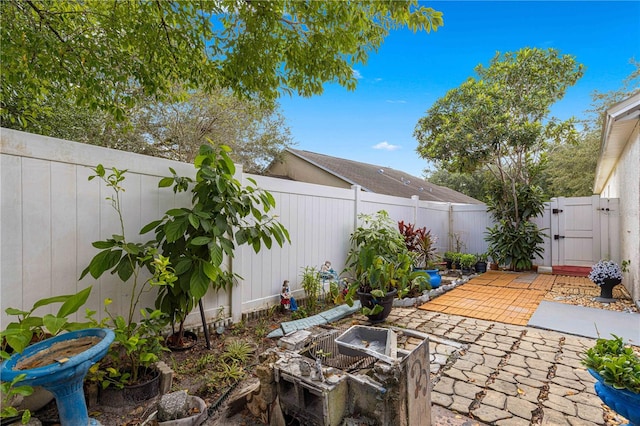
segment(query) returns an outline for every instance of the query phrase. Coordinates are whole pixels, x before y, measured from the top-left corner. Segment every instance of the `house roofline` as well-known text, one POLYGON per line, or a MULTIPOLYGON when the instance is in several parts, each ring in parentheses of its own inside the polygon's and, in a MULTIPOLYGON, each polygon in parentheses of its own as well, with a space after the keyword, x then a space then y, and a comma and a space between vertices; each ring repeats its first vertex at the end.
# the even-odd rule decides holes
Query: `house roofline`
POLYGON ((361 187, 361 189, 367 192, 372 192, 372 191, 364 187, 358 183, 339 174, 304 156, 296 152, 289 148, 286 148, 285 151, 287 151, 293 155, 307 162, 336 177, 352 185, 357 185, 361 187))
POLYGON ((621 127, 631 120, 636 120, 635 125, 631 127, 631 132, 640 122, 640 91, 632 96, 610 107, 605 113, 600 153, 599 154, 593 189, 594 194, 600 194, 614 169, 621 154, 629 141, 628 139, 612 141, 612 133, 615 126, 621 127))

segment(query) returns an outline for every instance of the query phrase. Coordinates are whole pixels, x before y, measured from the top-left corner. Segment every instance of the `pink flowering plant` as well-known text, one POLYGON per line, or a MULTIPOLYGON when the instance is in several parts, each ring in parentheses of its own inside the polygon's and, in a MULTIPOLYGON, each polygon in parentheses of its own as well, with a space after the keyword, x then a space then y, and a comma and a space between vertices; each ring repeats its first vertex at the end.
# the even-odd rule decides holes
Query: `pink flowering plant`
POLYGON ((609 279, 621 281, 622 279, 622 270, 619 265, 615 262, 610 260, 601 260, 592 267, 591 271, 588 277, 591 281, 600 286, 604 284, 605 280, 609 279))

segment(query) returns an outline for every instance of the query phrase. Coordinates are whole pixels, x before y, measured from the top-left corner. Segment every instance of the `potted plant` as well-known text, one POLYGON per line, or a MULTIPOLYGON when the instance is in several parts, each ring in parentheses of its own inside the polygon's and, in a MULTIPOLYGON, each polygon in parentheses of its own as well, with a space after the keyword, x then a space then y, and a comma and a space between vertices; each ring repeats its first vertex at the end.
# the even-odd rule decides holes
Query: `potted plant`
POLYGON ((626 269, 629 262, 624 260, 622 269, 616 262, 609 260, 601 260, 593 265, 588 277, 593 282, 600 287, 600 294, 599 301, 610 302, 614 300, 613 298, 612 291, 614 287, 622 282, 622 271, 626 269))
POLYGON ((640 424, 640 357, 630 345, 624 343, 621 337, 613 335, 613 339, 597 339, 595 346, 586 351, 582 364, 586 366, 597 381, 594 386, 597 394, 607 405, 620 414, 630 420, 631 424, 640 424))
POLYGON ((454 260, 456 253, 452 251, 445 251, 443 258, 444 262, 446 262, 446 268, 448 269, 452 269, 454 265, 454 260))
POLYGON ((405 224, 402 220, 398 224, 399 231, 405 240, 405 244, 410 253, 414 255, 414 268, 425 271, 429 277, 429 283, 430 288, 436 288, 440 286, 441 280, 436 264, 438 258, 436 250, 437 237, 432 235, 430 230, 427 230, 426 227, 416 229, 414 225, 409 223, 405 224))
POLYGON ((403 297, 409 290, 413 281, 420 278, 426 280, 426 273, 419 271, 413 271, 413 259, 406 247, 404 239, 398 230, 395 222, 391 219, 386 211, 382 210, 373 215, 365 214, 358 215, 361 225, 351 234, 350 241, 351 247, 347 256, 345 272, 351 275, 352 282, 346 297, 347 302, 351 307, 353 298, 357 294, 361 302, 363 314, 367 316, 371 322, 382 322, 389 314, 393 304, 393 300, 396 296, 403 297))
POLYGON ((460 263, 462 272, 465 276, 470 274, 472 270, 472 266, 475 265, 476 261, 476 256, 472 254, 461 254, 460 259, 460 263))
POLYGON ((486 253, 478 253, 480 254, 476 254, 476 256, 475 271, 480 274, 486 272, 487 270, 487 264, 488 254, 486 253))
POLYGON ((458 252, 451 252, 450 257, 451 255, 452 265, 452 269, 457 270, 455 269, 460 270, 461 268, 461 258, 463 254, 464 253, 458 252))
MULTIPOLYGON (((105 300, 106 317, 100 322, 94 321, 94 326, 112 328, 115 333, 115 339, 110 348, 108 355, 89 371, 89 379, 101 383, 103 390, 112 385, 120 389, 136 387, 151 377, 151 383, 156 380, 158 372, 153 368, 163 348, 161 330, 166 324, 166 318, 160 310, 142 309, 139 313, 137 308, 141 295, 152 287, 173 286, 176 278, 168 259, 159 254, 155 242, 138 243, 129 241, 125 234, 121 199, 122 183, 125 179, 126 170, 119 170, 114 168, 109 173, 102 165, 98 165, 89 179, 100 178, 113 192, 113 196, 107 198, 118 216, 121 232, 106 240, 94 242, 93 246, 101 250, 92 260, 82 273, 80 279, 89 274, 97 280, 106 270, 117 275, 123 283, 131 282, 130 296, 128 310, 125 315, 114 315, 109 311, 110 299, 105 300), (138 323, 136 315, 141 315, 142 319, 138 323), (145 274, 144 269, 149 271, 150 275, 145 274)), ((87 316, 91 316, 96 312, 90 312, 87 316)))
MULTIPOLYGON (((279 246, 290 241, 288 232, 281 223, 269 214, 275 206, 275 199, 269 192, 258 189, 255 180, 248 179, 252 185, 243 186, 234 176, 235 166, 229 155, 231 149, 221 145, 217 150, 211 145, 202 145, 194 161, 197 170, 195 183, 192 190, 193 208, 178 208, 167 211, 164 217, 145 226, 141 234, 155 229, 156 243, 175 269, 176 283, 172 286, 161 287, 156 302, 156 307, 169 315, 172 324, 179 323, 175 343, 180 344, 184 338, 184 323, 188 314, 210 289, 216 290, 231 288, 239 277, 230 271, 225 270, 224 259, 233 258, 236 247, 245 244, 250 245, 257 254, 263 246, 271 248, 274 239, 279 246)), ((176 176, 175 170, 169 169, 174 176, 163 178, 159 184, 160 188, 173 185, 174 192, 186 191, 193 182, 190 178, 176 176)))

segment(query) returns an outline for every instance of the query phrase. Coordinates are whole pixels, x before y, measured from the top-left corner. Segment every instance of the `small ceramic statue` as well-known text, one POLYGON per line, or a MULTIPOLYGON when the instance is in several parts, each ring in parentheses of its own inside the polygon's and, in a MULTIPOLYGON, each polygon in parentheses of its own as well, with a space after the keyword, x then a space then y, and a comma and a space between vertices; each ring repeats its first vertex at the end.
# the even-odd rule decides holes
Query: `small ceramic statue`
POLYGON ((294 297, 291 294, 289 286, 289 281, 285 280, 283 283, 281 293, 281 304, 286 310, 297 311, 297 304, 294 297))
POLYGON ((327 260, 321 267, 320 274, 324 281, 325 279, 334 280, 338 278, 338 276, 334 269, 331 266, 331 262, 327 260))

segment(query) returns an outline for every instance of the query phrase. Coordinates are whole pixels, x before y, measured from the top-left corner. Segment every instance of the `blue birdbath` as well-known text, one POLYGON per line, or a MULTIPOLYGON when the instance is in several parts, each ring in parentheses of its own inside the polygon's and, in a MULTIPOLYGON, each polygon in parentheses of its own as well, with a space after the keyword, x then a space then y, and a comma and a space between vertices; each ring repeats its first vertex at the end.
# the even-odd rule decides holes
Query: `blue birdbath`
POLYGON ((41 386, 51 392, 56 400, 60 421, 63 426, 98 424, 95 420, 89 419, 83 389, 84 378, 90 367, 105 356, 115 336, 113 330, 93 328, 74 331, 56 336, 27 347, 22 353, 16 354, 2 364, 0 372, 3 381, 11 381, 20 374, 27 374, 20 384, 35 386, 41 386))

